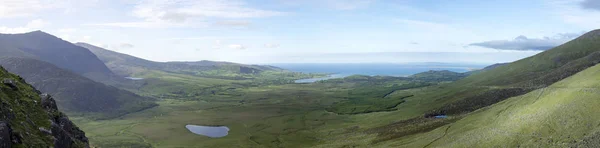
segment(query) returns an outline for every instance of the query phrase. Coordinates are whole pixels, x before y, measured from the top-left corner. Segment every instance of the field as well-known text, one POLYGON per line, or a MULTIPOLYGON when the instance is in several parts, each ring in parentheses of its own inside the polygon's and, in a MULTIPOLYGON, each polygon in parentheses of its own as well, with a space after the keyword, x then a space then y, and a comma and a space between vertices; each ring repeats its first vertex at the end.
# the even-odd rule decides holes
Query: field
MULTIPOLYGON (((71 114, 71 119, 85 131, 92 145, 98 147, 300 147, 315 146, 336 138, 333 137, 345 133, 360 132, 361 128, 357 125, 365 121, 355 117, 357 113, 330 112, 326 110, 334 108, 371 108, 368 112, 394 111, 397 104, 401 104, 407 96, 396 95, 392 92, 418 87, 428 86, 434 83, 416 82, 407 79, 387 78, 379 81, 365 80, 350 77, 342 82, 324 82, 309 84, 298 84, 290 83, 282 84, 269 82, 297 78, 293 77, 281 78, 272 78, 277 74, 259 75, 253 80, 230 80, 195 76, 157 71, 149 71, 135 76, 146 78, 143 84, 137 88, 129 90, 142 95, 158 98, 159 106, 113 119, 105 120, 95 120, 71 114), (184 127, 188 124, 201 125, 227 125, 231 130, 228 136, 215 139, 193 134, 184 127), (373 97, 390 101, 378 103, 370 101, 373 97)), ((393 121, 393 118, 379 120, 379 124, 386 120, 393 121)))

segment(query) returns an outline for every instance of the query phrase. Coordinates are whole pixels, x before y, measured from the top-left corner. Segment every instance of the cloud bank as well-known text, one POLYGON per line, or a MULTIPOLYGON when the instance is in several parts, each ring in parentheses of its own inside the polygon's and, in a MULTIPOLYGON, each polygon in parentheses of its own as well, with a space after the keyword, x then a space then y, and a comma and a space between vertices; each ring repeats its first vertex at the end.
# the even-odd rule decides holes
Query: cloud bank
POLYGON ((580 6, 585 9, 596 10, 600 11, 600 0, 585 0, 580 3, 580 6))
POLYGON ((566 33, 564 34, 559 34, 553 37, 533 38, 529 38, 523 35, 519 36, 512 40, 497 40, 487 41, 476 43, 469 44, 472 46, 477 46, 495 49, 502 50, 518 50, 522 51, 531 50, 535 50, 539 51, 543 50, 547 50, 562 44, 571 40, 581 35, 576 33, 566 33))

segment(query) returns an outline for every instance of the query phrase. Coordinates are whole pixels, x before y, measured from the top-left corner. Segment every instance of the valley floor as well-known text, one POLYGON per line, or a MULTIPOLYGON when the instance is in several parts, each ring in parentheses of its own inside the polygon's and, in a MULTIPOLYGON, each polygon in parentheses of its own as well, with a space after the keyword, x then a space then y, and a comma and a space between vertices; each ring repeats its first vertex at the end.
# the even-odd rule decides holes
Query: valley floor
MULTIPOLYGON (((154 80, 151 79, 147 82, 162 86, 154 86, 150 84, 136 91, 140 94, 160 98, 158 102, 159 106, 113 119, 107 120, 93 120, 83 117, 72 115, 72 120, 84 130, 89 138, 92 145, 99 147, 307 147, 330 143, 339 139, 345 134, 359 132, 366 127, 372 127, 391 122, 397 119, 384 116, 387 112, 353 115, 347 115, 330 112, 326 109, 336 102, 346 100, 348 90, 357 87, 350 83, 330 84, 321 83, 309 84, 258 85, 252 86, 239 85, 245 81, 210 81, 206 78, 196 77, 185 77, 186 81, 192 82, 199 81, 210 82, 215 85, 196 86, 193 82, 188 84, 176 82, 183 78, 179 75, 161 75, 154 80), (224 125, 230 128, 229 135, 222 138, 211 138, 193 134, 184 127, 188 124, 199 125, 224 125), (165 81, 175 84, 186 84, 179 86, 165 85, 165 81), (197 87, 196 91, 181 89, 184 88, 197 87), (368 116, 378 119, 376 123, 368 116)), ((394 94, 387 94, 383 97, 402 99, 394 94)), ((368 144, 365 138, 364 144, 368 144)))

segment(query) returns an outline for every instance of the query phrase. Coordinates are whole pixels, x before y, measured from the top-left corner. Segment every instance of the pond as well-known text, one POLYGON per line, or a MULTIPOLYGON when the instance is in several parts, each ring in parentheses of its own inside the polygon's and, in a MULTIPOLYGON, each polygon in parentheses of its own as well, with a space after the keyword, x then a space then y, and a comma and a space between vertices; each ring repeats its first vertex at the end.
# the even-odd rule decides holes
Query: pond
POLYGON ((448 118, 448 116, 444 115, 439 115, 435 116, 435 118, 448 118))
POLYGON ((228 127, 224 126, 208 126, 190 125, 186 125, 185 127, 191 132, 195 134, 200 135, 207 136, 213 138, 218 138, 222 137, 227 136, 230 129, 228 127))
POLYGON ((127 79, 132 80, 143 80, 144 78, 128 77, 124 77, 127 79))
POLYGON ((331 74, 333 75, 329 75, 325 77, 317 78, 313 78, 303 79, 295 80, 295 83, 312 83, 323 80, 335 79, 336 78, 343 78, 349 76, 348 74, 331 74))

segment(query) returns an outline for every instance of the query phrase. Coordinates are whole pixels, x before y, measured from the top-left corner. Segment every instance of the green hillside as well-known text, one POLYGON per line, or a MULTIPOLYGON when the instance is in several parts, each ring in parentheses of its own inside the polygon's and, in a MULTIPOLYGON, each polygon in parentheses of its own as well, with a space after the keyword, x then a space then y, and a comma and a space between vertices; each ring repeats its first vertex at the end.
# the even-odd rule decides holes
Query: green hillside
MULTIPOLYGON (((524 59, 502 66, 489 70, 480 72, 450 84, 432 87, 409 99, 406 104, 406 109, 414 111, 413 109, 425 111, 428 113, 424 116, 431 116, 439 114, 456 114, 467 113, 503 100, 510 97, 521 95, 533 90, 545 87, 553 83, 565 78, 594 65, 600 61, 600 34, 600 30, 596 30, 588 33, 574 40, 552 49, 524 59), (412 100, 419 103, 408 103, 412 100)), ((421 116, 424 114, 412 114, 412 116, 421 116)))
POLYGON ((595 66, 545 88, 536 90, 521 96, 514 97, 472 113, 457 122, 444 126, 430 132, 405 138, 389 143, 384 146, 415 147, 540 147, 600 147, 600 111, 598 107, 600 103, 598 97, 600 90, 600 66, 595 66))
POLYGON ((600 60, 600 30, 596 30, 587 33, 576 39, 554 48, 530 57, 488 70, 479 72, 456 82, 432 86, 422 89, 415 89, 396 91, 390 95, 403 96, 413 95, 397 106, 397 110, 393 112, 364 115, 356 118, 356 126, 363 127, 357 132, 347 133, 327 141, 325 146, 343 146, 356 145, 365 146, 391 142, 433 130, 451 123, 481 108, 495 104, 509 98, 523 95, 538 89, 543 88, 597 64, 600 60), (452 117, 444 120, 436 120, 433 116, 446 115, 452 117), (362 142, 349 142, 342 139, 362 139, 362 142))
POLYGON ((51 94, 57 98, 58 107, 69 113, 85 113, 90 115, 90 117, 101 118, 110 118, 156 106, 152 99, 140 96, 133 93, 100 83, 66 70, 57 67, 49 63, 33 59, 12 57, 0 58, 0 64, 10 71, 20 75, 28 82, 40 90, 51 94))
POLYGON ((0 147, 4 148, 9 147, 21 148, 44 147, 88 147, 88 140, 83 132, 75 125, 64 114, 59 111, 53 98, 48 95, 44 95, 27 83, 20 77, 16 75, 8 73, 4 68, 0 67, 0 147))

